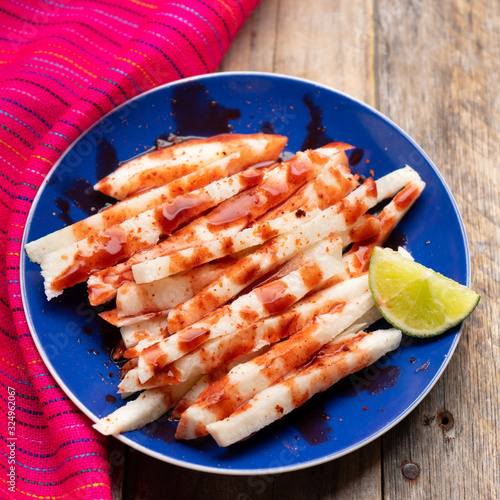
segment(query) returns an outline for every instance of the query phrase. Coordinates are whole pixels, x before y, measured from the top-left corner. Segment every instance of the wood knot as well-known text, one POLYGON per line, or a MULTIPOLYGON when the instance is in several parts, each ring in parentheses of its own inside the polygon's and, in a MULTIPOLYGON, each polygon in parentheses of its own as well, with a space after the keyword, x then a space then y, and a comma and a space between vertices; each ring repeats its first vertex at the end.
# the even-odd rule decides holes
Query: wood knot
POLYGON ((413 462, 407 462, 407 461, 403 463, 402 468, 402 473, 405 479, 412 480, 414 480, 419 476, 420 472, 420 468, 418 464, 413 462))
POLYGON ((454 426, 454 418, 452 414, 447 410, 443 410, 439 412, 438 411, 436 418, 436 422, 439 427, 444 431, 447 432, 451 430, 454 426))
POLYGON ((433 416, 429 416, 425 414, 424 415, 422 420, 422 424, 425 426, 430 426, 435 419, 435 417, 433 416))

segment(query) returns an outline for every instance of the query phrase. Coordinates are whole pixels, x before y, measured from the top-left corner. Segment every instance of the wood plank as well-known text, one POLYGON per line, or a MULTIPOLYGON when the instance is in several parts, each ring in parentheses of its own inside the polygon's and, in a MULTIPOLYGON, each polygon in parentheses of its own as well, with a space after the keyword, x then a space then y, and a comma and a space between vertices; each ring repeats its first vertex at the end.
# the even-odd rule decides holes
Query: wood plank
POLYGON ((125 474, 125 467, 128 451, 128 447, 115 438, 110 436, 107 440, 108 458, 110 466, 111 492, 113 500, 118 499, 122 499, 124 493, 123 489, 125 474))
POLYGON ((274 63, 274 48, 276 44, 277 34, 276 27, 278 20, 280 0, 266 0, 258 5, 243 25, 241 29, 234 38, 218 69, 220 71, 249 71, 272 72, 274 63))
MULTIPOLYGON (((380 109, 413 136, 435 162, 451 188, 463 217, 470 244, 472 276, 472 288, 482 295, 482 300, 472 317, 467 320, 458 348, 444 374, 431 392, 418 408, 383 439, 384 473, 384 496, 391 499, 444 498, 500 498, 499 427, 499 365, 500 359, 498 320, 491 323, 491 318, 499 318, 500 283, 498 253, 500 242, 499 172, 498 159, 500 152, 500 81, 498 67, 500 56, 500 4, 494 0, 435 2, 379 0, 377 13, 378 65, 377 79, 380 92, 380 109), (420 472, 414 480, 404 478, 403 467, 406 462, 418 464, 420 472)), ((409 477, 415 469, 407 465, 405 472, 409 477)))
POLYGON ((129 473, 135 476, 135 485, 129 484, 125 499, 139 498, 146 500, 158 498, 158 492, 162 491, 162 500, 189 500, 193 499, 208 500, 234 499, 247 500, 254 498, 280 500, 301 500, 308 497, 313 484, 315 498, 370 500, 381 498, 380 483, 380 439, 359 450, 335 461, 311 468, 278 475, 264 475, 234 476, 203 473, 181 468, 155 460, 139 452, 133 452, 135 459, 129 464, 129 473))
POLYGON ((259 498, 266 499, 272 499, 272 488, 267 487, 273 480, 273 476, 236 476, 220 475, 204 473, 182 468, 156 460, 139 452, 135 452, 134 468, 129 471, 135 478, 135 484, 127 492, 126 500, 136 498, 143 500, 157 500, 160 491, 162 500, 192 500, 196 499, 205 500, 238 499, 254 498, 253 494, 258 488, 259 492, 259 498))
MULTIPOLYGON (((273 487, 273 500, 301 500, 313 497, 318 499, 341 500, 347 499, 360 500, 374 500, 382 497, 381 482, 381 457, 380 440, 377 440, 360 449, 336 460, 311 468, 279 475, 275 479, 273 487)), ((258 496, 251 496, 250 499, 258 496)))
POLYGON ((298 0, 265 0, 258 5, 232 43, 220 66, 220 71, 260 71, 281 73, 304 78, 336 88, 366 102, 375 106, 374 40, 373 2, 368 0, 355 2, 344 0, 333 2, 326 0, 315 0, 313 4, 298 0))

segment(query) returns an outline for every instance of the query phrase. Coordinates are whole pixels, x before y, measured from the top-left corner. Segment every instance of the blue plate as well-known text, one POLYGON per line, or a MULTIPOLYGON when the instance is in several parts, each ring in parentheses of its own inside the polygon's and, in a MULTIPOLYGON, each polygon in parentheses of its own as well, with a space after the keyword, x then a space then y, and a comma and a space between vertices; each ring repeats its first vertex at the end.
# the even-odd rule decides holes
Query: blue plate
MULTIPOLYGON (((274 74, 242 73, 221 73, 180 81, 152 90, 111 112, 73 144, 51 171, 34 201, 27 223, 23 243, 29 242, 85 217, 110 201, 89 188, 123 161, 154 147, 156 141, 171 134, 207 136, 232 131, 239 133, 274 132, 289 137, 287 151, 318 147, 332 141, 343 141, 357 146, 349 158, 356 173, 378 177, 408 164, 417 170, 427 185, 421 197, 394 233, 390 245, 405 244, 416 260, 463 284, 469 285, 469 254, 463 224, 451 194, 439 172, 422 150, 401 130, 378 112, 347 95, 308 81, 274 74)), ((208 437, 189 443, 174 440, 175 425, 164 418, 139 430, 118 437, 121 441, 147 454, 170 463, 197 470, 230 474, 278 473, 316 465, 351 452, 380 436, 407 415, 426 395, 441 375, 459 341, 460 331, 459 326, 446 334, 429 340, 405 338, 400 348, 373 366, 344 380, 326 392, 315 397, 299 409, 245 441, 222 450, 208 437)), ((45 297, 40 269, 23 254, 21 258, 21 274, 24 305, 32 334, 42 357, 52 374, 74 403, 95 422, 124 403, 119 398, 115 400, 118 368, 109 357, 119 338, 118 330, 105 324, 87 302, 85 284, 74 287, 48 303, 45 297)))

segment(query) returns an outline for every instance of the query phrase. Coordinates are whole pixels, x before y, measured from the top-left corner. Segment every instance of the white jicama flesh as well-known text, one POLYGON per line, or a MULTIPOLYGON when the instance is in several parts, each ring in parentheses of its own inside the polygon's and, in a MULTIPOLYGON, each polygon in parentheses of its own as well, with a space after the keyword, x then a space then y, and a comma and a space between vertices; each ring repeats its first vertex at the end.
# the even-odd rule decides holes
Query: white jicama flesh
POLYGON ((115 198, 122 199, 138 191, 148 187, 163 184, 191 173, 210 163, 237 152, 245 159, 248 165, 268 160, 276 160, 288 140, 284 136, 260 134, 222 134, 216 136, 185 141, 166 148, 155 150, 121 164, 117 170, 97 183, 95 189, 115 198))
POLYGON ((85 280, 92 272, 112 266, 141 250, 146 250, 157 244, 161 237, 170 234, 178 225, 236 195, 251 185, 257 184, 263 177, 263 173, 255 169, 248 169, 246 171, 210 184, 204 188, 173 199, 130 218, 101 230, 77 242, 44 255, 41 261, 42 274, 45 279, 46 294, 49 299, 60 294, 63 289, 85 280))
POLYGON ((302 208, 294 212, 241 231, 235 235, 213 240, 201 245, 186 248, 162 257, 134 265, 132 269, 135 282, 139 284, 152 282, 193 268, 210 261, 259 245, 276 236, 296 229, 318 215, 320 211, 316 206, 311 209, 302 208))
POLYGON ((168 330, 167 320, 166 316, 160 316, 151 319, 123 326, 120 329, 121 336, 126 349, 134 347, 142 340, 151 339, 158 340, 169 335, 168 330))
POLYGON ((215 280, 219 278, 222 273, 234 264, 235 260, 230 257, 205 264, 187 272, 164 278, 151 283, 139 284, 132 282, 125 282, 117 291, 116 303, 118 316, 133 316, 168 310, 191 298, 198 292, 215 280))
POLYGON ((267 353, 237 367, 209 387, 192 406, 184 412, 177 428, 176 436, 180 439, 193 439, 207 434, 207 425, 226 417, 255 395, 284 376, 290 371, 307 362, 313 354, 368 312, 375 305, 369 291, 358 298, 347 303, 337 304, 330 313, 318 317, 306 327, 282 342, 273 345, 267 353))
MULTIPOLYGON (((167 370, 156 375, 143 384, 139 382, 138 368, 131 369, 122 380, 119 385, 119 392, 135 392, 172 383, 179 383, 198 375, 211 372, 221 365, 233 361, 234 353, 243 352, 248 353, 269 345, 293 334, 303 328, 318 315, 326 314, 339 303, 348 302, 369 291, 367 274, 358 277, 341 282, 308 296, 287 309, 281 314, 265 318, 243 329, 239 329, 225 336, 208 341, 201 346, 172 363, 167 370)), ((374 304, 358 321, 372 323, 380 318, 380 313, 374 304)))
MULTIPOLYGON (((324 280, 343 270, 340 260, 341 248, 338 238, 335 242, 329 241, 322 242, 314 259, 306 263, 299 269, 278 280, 257 288, 237 299, 229 305, 219 309, 201 321, 149 347, 139 355, 139 379, 143 383, 153 376, 155 368, 161 368, 191 351, 206 341, 229 333, 262 317, 277 313, 294 303, 324 280)), ((130 356, 135 356, 138 352, 133 352, 130 356)))
MULTIPOLYGON (((235 186, 230 190, 225 189, 225 185, 229 183, 234 184, 238 176, 227 177, 236 172, 248 166, 238 151, 213 163, 201 168, 197 171, 159 187, 151 189, 115 204, 95 214, 27 244, 25 248, 29 258, 36 263, 40 263, 44 255, 87 238, 110 226, 117 224, 164 203, 171 199, 202 188, 213 184, 212 193, 216 188, 227 192, 230 197, 234 191, 235 186), (213 182, 223 178, 223 182, 213 182)), ((247 184, 246 182, 241 184, 242 190, 247 184)))
POLYGON ((401 342, 401 331, 394 329, 342 336, 325 345, 307 365, 287 375, 283 381, 274 384, 256 395, 227 418, 207 425, 207 430, 220 447, 226 447, 248 437, 264 427, 279 419, 301 405, 315 394, 324 391, 341 379, 373 363, 387 353, 396 349, 401 342))
POLYGON ((101 433, 105 435, 114 435, 133 430, 138 429, 159 418, 173 407, 197 381, 199 377, 177 385, 148 390, 142 393, 134 400, 119 408, 109 415, 100 419, 100 420, 92 426, 101 433))
POLYGON ((173 251, 182 249, 190 246, 236 234, 273 207, 280 204, 298 190, 309 180, 313 178, 327 165, 333 160, 317 152, 309 150, 305 152, 299 152, 291 159, 266 172, 261 182, 255 187, 226 200, 206 215, 199 217, 176 232, 164 241, 134 254, 131 258, 114 266, 92 273, 88 281, 89 298, 92 305, 99 305, 115 297, 117 288, 124 282, 131 279, 132 266, 148 260, 164 256, 173 251))

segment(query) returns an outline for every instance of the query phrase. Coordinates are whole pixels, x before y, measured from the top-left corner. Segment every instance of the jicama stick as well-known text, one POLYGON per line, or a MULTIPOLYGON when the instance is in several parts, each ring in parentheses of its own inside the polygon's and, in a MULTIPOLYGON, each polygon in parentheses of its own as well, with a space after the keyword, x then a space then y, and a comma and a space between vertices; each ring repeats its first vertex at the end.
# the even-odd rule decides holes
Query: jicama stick
POLYGON ((229 372, 233 368, 239 364, 246 362, 264 353, 269 348, 266 346, 257 351, 243 355, 232 361, 231 362, 219 367, 215 370, 202 376, 180 400, 175 406, 171 414, 171 419, 178 419, 185 410, 194 403, 199 395, 213 382, 229 372))
POLYGON ((114 435, 133 430, 138 429, 159 418, 174 406, 182 397, 196 382, 199 377, 175 386, 167 386, 160 388, 145 391, 139 395, 137 399, 130 401, 125 405, 119 408, 109 415, 100 419, 93 427, 104 435, 114 435))
POLYGON ((264 175, 262 171, 250 168, 231 177, 216 181, 203 188, 175 198, 124 221, 106 228, 82 240, 44 255, 41 262, 42 274, 45 279, 45 290, 49 300, 61 293, 63 289, 87 279, 92 271, 107 268, 129 257, 140 250, 147 249, 156 244, 162 236, 168 235, 181 224, 191 219, 261 181, 264 175))
MULTIPOLYGON (((382 244, 390 234, 392 230, 411 207, 425 187, 425 182, 418 180, 409 184, 395 195, 394 199, 387 205, 384 208, 377 218, 380 222, 381 226, 381 230, 378 236, 369 239, 369 241, 362 241, 354 245, 343 259, 346 264, 351 276, 355 276, 367 268, 372 249, 377 245, 382 244)), ((277 279, 291 270, 293 265, 293 258, 273 276, 273 279, 277 279)), ((334 281, 328 280, 319 287, 320 289, 327 288, 339 280, 335 277, 334 281)))
POLYGON ((121 264, 93 273, 88 280, 89 296, 92 305, 98 305, 115 297, 117 288, 125 281, 133 279, 131 271, 133 265, 165 255, 175 250, 179 250, 192 245, 236 234, 271 208, 281 203, 295 192, 309 180, 317 175, 320 170, 333 160, 314 151, 299 152, 292 158, 266 173, 261 183, 256 187, 246 191, 224 202, 205 216, 200 217, 176 232, 162 243, 140 252, 121 264))
POLYGON ((44 288, 48 300, 58 296, 67 288, 86 280, 93 269, 102 269, 115 264, 125 256, 128 256, 141 249, 148 248, 157 243, 159 239, 158 222, 151 210, 137 216, 132 219, 105 229, 97 235, 44 255, 41 262, 41 273, 44 279, 44 288))
POLYGON ((227 417, 241 405, 292 370, 307 362, 315 352, 355 322, 374 305, 370 292, 366 292, 358 298, 346 303, 340 303, 329 313, 316 317, 314 321, 298 332, 283 341, 273 345, 268 352, 249 362, 239 365, 204 391, 193 405, 184 412, 178 425, 176 437, 180 439, 193 439, 207 434, 206 425, 227 417))
MULTIPOLYGON (((305 185, 294 195, 281 205, 269 211, 260 218, 257 223, 273 219, 287 213, 298 209, 302 206, 309 202, 313 202, 322 210, 336 203, 346 196, 359 185, 358 176, 352 174, 349 167, 347 155, 342 151, 335 156, 336 161, 320 172, 316 178, 310 181, 305 185)), ((350 148, 350 146, 337 143, 317 149, 323 154, 330 155, 330 147, 334 147, 332 151, 337 151, 340 147, 350 148)))
POLYGON ((190 140, 161 149, 155 150, 121 164, 117 170, 97 183, 95 189, 120 200, 136 192, 152 186, 158 186, 191 173, 206 165, 236 152, 240 153, 242 159, 249 165, 268 160, 276 160, 286 143, 287 138, 282 136, 261 134, 223 134, 212 137, 190 140))
POLYGON ((134 347, 142 340, 153 339, 158 340, 167 337, 169 334, 167 326, 167 320, 166 316, 160 316, 151 319, 128 325, 125 325, 120 328, 120 333, 126 349, 134 347))
MULTIPOLYGON (((305 263, 302 267, 279 280, 263 285, 240 297, 228 305, 218 309, 199 322, 147 348, 139 356, 139 380, 144 382, 153 376, 155 369, 159 369, 186 354, 208 340, 227 334, 252 322, 259 318, 280 312, 294 303, 324 280, 343 270, 339 259, 341 250, 338 240, 321 242, 313 259, 305 263)), ((137 349, 132 349, 130 355, 127 350, 125 355, 132 357, 137 356, 137 349)))
MULTIPOLYGON (((380 233, 375 237, 367 241, 362 241, 355 244, 350 250, 345 261, 348 267, 351 276, 356 275, 361 272, 368 269, 369 262, 369 258, 375 246, 384 244, 394 228, 408 211, 418 198, 426 185, 422 180, 411 181, 407 186, 397 193, 391 202, 385 206, 377 218, 380 222, 381 228, 380 233)), ((321 285, 322 286, 328 286, 328 281, 321 285)))
POLYGON ((227 269, 236 262, 231 256, 216 261, 205 264, 187 272, 145 284, 139 284, 132 282, 126 282, 117 291, 116 303, 118 316, 131 316, 167 310, 191 298, 199 291, 216 279, 227 269))
POLYGON ((199 292, 191 299, 175 307, 169 314, 169 331, 175 332, 197 321, 205 315, 224 304, 252 282, 276 268, 301 250, 331 234, 342 232, 352 228, 360 216, 383 199, 391 197, 410 182, 420 179, 418 174, 408 166, 380 178, 375 182, 370 177, 359 187, 338 203, 324 210, 316 217, 296 230, 278 237, 265 244, 262 248, 237 262, 234 266, 221 275, 218 280, 199 292))
POLYGON ((99 316, 106 321, 114 326, 119 327, 127 326, 159 318, 164 317, 168 314, 168 310, 143 314, 134 316, 118 316, 117 308, 99 313, 99 316))
MULTIPOLYGON (((26 251, 29 257, 33 262, 40 263, 44 255, 87 238, 110 226, 124 221, 166 202, 171 199, 202 188, 212 184, 211 195, 218 187, 229 197, 236 193, 235 186, 227 187, 228 181, 232 184, 241 177, 233 175, 249 166, 247 155, 237 152, 201 168, 197 171, 156 188, 151 189, 124 200, 80 221, 56 231, 26 245, 26 251), (216 181, 230 177, 226 181, 217 183, 216 181)), ((241 189, 249 186, 253 179, 242 176, 241 189)), ((259 177, 255 176, 253 181, 257 182, 259 177)))
POLYGON ((311 207, 303 207, 296 211, 243 230, 234 235, 210 241, 200 245, 183 249, 168 255, 134 265, 132 269, 135 282, 140 284, 149 283, 180 272, 191 269, 207 262, 262 244, 278 235, 295 230, 319 214, 320 210, 316 206, 311 207))
MULTIPOLYGON (((272 344, 299 331, 312 321, 315 316, 325 314, 340 303, 351 301, 368 291, 368 278, 366 273, 356 278, 353 278, 345 282, 341 282, 319 292, 309 295, 287 309, 283 313, 262 319, 245 328, 237 330, 227 335, 208 341, 189 353, 168 365, 160 372, 144 383, 139 382, 138 369, 130 370, 122 380, 118 387, 120 392, 134 392, 163 385, 179 383, 194 376, 211 372, 223 364, 229 363, 236 357, 258 349, 263 346, 272 344)), ((380 317, 374 305, 367 313, 373 322, 380 317)))
POLYGON ((247 437, 282 417, 301 405, 315 394, 324 391, 341 379, 364 368, 398 347, 401 340, 401 332, 395 328, 367 333, 360 333, 343 336, 325 345, 307 365, 287 375, 284 380, 273 385, 259 393, 226 418, 207 425, 207 430, 220 447, 226 447, 247 437))

